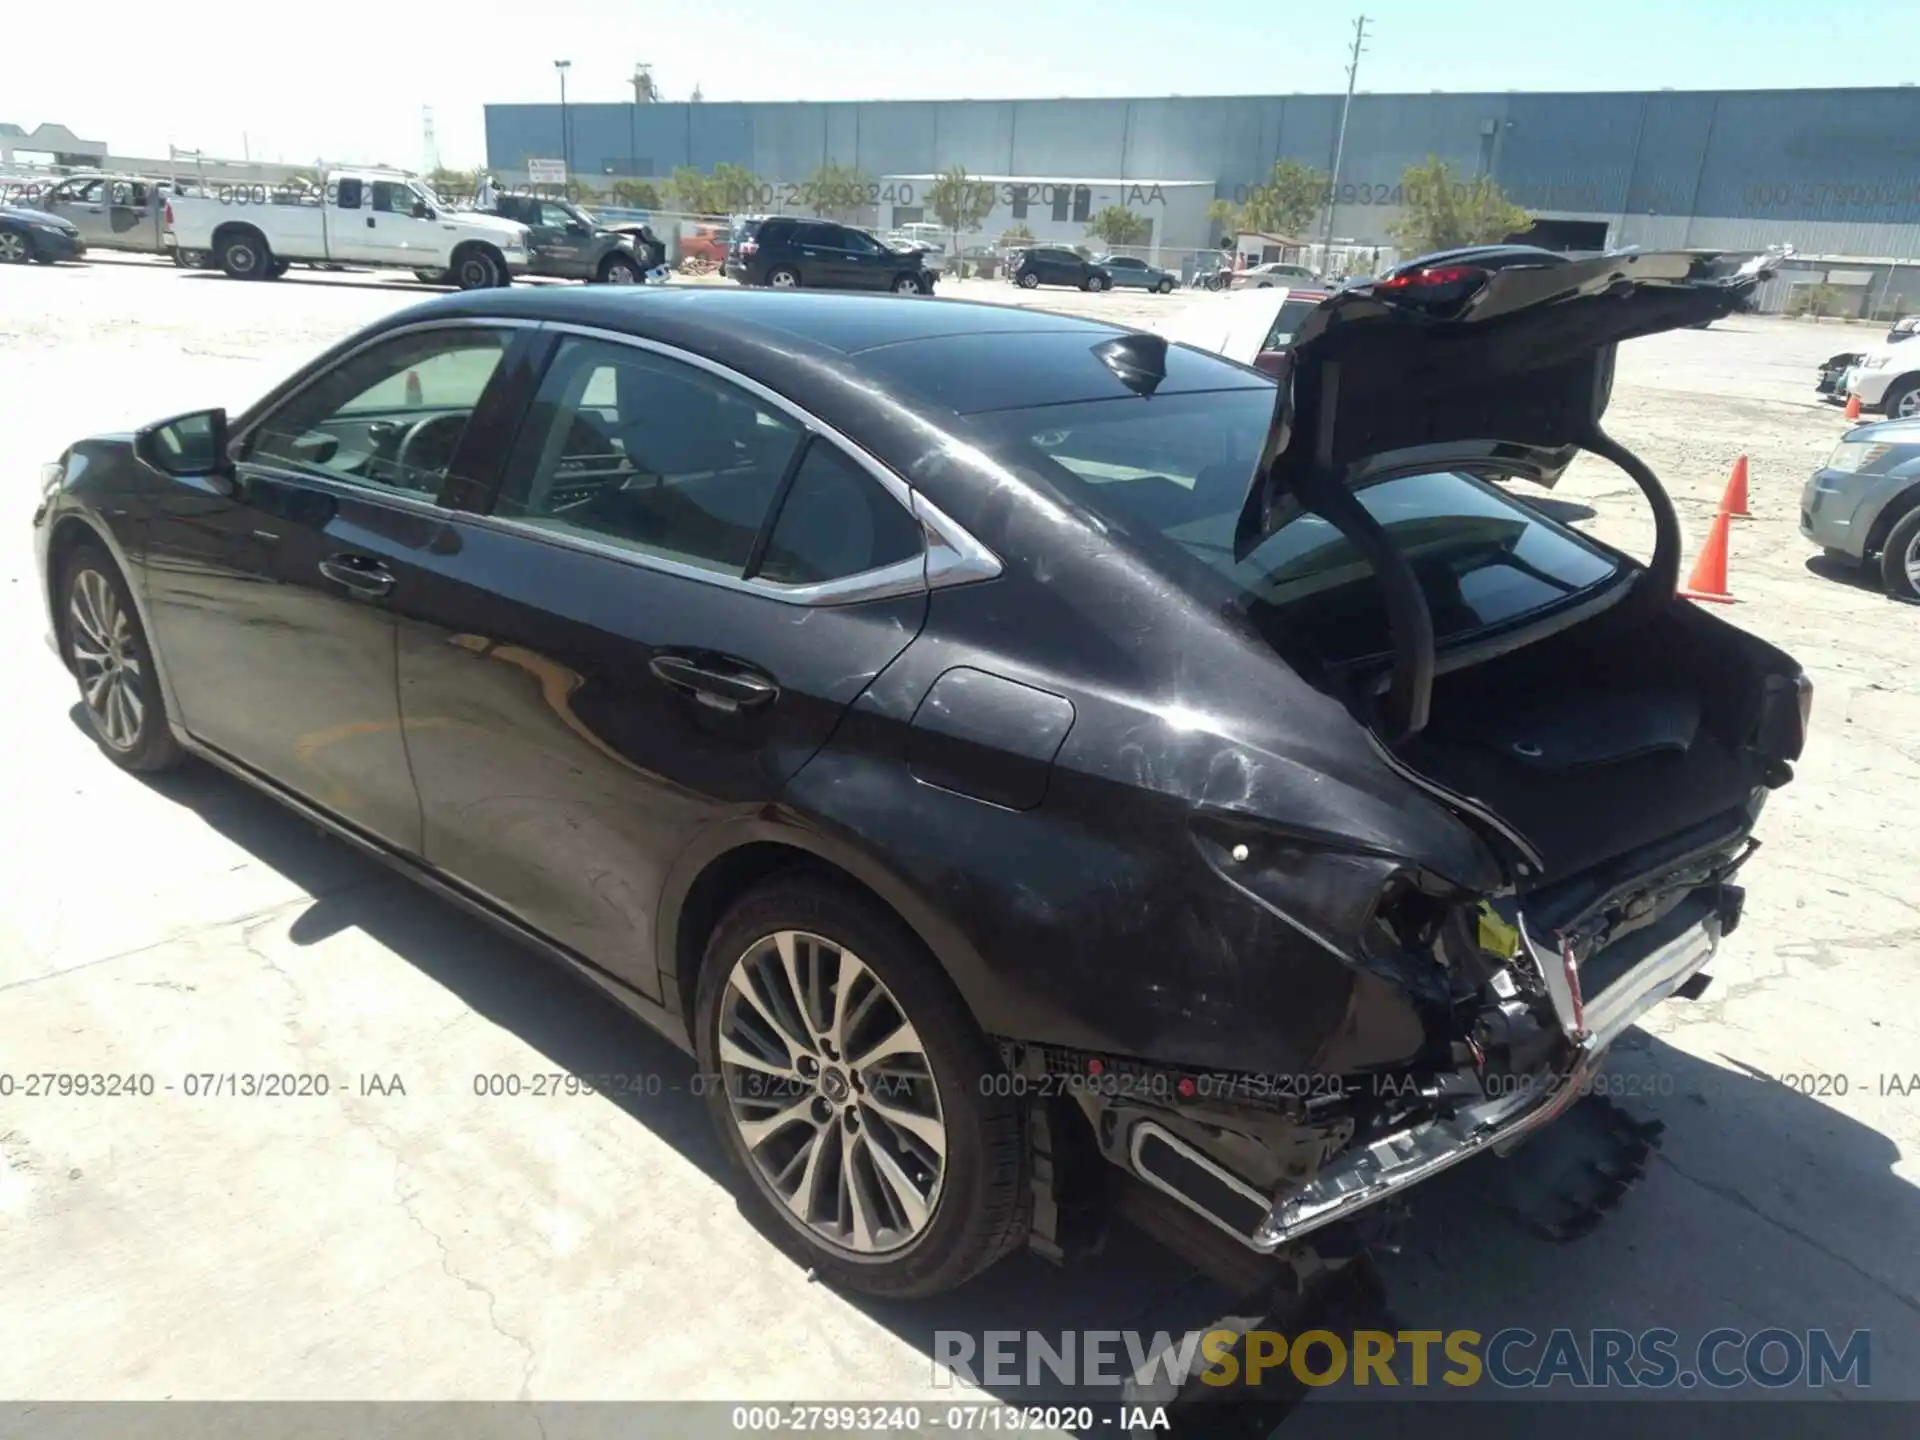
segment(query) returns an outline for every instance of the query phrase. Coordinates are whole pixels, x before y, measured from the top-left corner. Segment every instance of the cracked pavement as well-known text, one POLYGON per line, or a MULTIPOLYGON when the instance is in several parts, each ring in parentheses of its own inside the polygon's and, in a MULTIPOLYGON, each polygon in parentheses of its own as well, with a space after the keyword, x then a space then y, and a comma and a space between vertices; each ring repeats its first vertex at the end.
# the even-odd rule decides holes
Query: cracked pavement
MULTIPOLYGON (((1024 1255, 934 1306, 856 1305, 810 1282, 738 1215, 682 1056, 528 953, 225 778, 201 770, 149 784, 108 765, 75 725, 72 686, 45 649, 26 530, 38 465, 81 434, 215 403, 242 406, 323 345, 421 293, 410 284, 318 275, 249 287, 136 259, 18 271, 0 294, 0 473, 13 499, 0 615, 13 676, 0 914, 0 1070, 152 1075, 156 1093, 109 1098, 0 1098, 0 1395, 43 1398, 908 1399, 930 1396, 934 1329, 1167 1326, 1204 1316, 1209 1297, 1182 1263, 1122 1234, 1102 1264, 1061 1276, 1024 1255), (489 1097, 474 1077, 563 1072, 634 1076, 622 1095, 489 1097), (187 1095, 188 1076, 325 1076, 324 1096, 187 1095)), ((1662 473, 1697 546, 1736 454, 1752 459, 1751 519, 1735 526, 1729 618, 1790 649, 1815 677, 1814 733, 1796 783, 1774 797, 1747 870, 1748 910, 1701 1001, 1666 1005, 1620 1045, 1608 1084, 1628 1111, 1668 1127, 1649 1174, 1591 1238, 1556 1247, 1496 1215, 1499 1161, 1467 1164, 1421 1191, 1405 1248, 1382 1265, 1401 1322, 1443 1328, 1666 1326, 1692 1338, 1720 1325, 1873 1331, 1874 1393, 1920 1399, 1920 827, 1920 614, 1815 561, 1795 527, 1800 485, 1843 427, 1811 394, 1813 363, 1865 332, 1752 317, 1632 343, 1623 353, 1609 428, 1662 473)), ((1585 458, 1550 497, 1558 512, 1643 555, 1651 534, 1630 482, 1585 458)), ((974 281, 942 292, 1138 319, 1185 297, 1089 296, 974 281)))

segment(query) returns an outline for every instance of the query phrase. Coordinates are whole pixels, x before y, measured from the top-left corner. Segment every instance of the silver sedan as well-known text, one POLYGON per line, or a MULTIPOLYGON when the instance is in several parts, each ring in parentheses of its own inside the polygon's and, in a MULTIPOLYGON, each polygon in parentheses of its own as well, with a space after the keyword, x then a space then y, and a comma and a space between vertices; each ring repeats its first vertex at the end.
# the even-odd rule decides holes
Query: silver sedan
POLYGON ((1858 425, 1845 433, 1824 465, 1811 476, 1802 495, 1801 534, 1823 547, 1830 558, 1849 565, 1877 566, 1889 595, 1920 602, 1920 418, 1858 425))

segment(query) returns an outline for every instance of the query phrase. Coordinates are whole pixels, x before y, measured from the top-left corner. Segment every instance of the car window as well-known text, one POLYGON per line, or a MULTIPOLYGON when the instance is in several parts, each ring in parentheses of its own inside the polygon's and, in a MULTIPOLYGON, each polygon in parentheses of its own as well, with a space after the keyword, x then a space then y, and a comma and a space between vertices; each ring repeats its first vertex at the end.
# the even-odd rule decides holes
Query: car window
POLYGON ((847 248, 847 232, 839 225, 817 223, 802 226, 799 238, 802 243, 837 249, 847 248))
POLYGON ((564 207, 548 202, 541 202, 538 217, 534 223, 563 229, 573 222, 574 217, 564 207))
POLYGON ((449 327, 399 336, 356 353, 288 399, 245 438, 241 459, 321 472, 339 479, 417 494, 438 495, 472 414, 498 367, 509 340, 506 331, 449 327))
POLYGON ((803 584, 837 580, 911 559, 923 553, 923 532, 918 522, 899 501, 834 445, 818 438, 810 444, 773 526, 757 576, 782 583, 803 584))
MULTIPOLYGON (((1130 400, 1108 400, 1004 412, 990 418, 995 456, 1056 477, 1061 493, 1111 523, 1172 575, 1192 575, 1195 561, 1223 579, 1277 644, 1296 646, 1330 665, 1370 657, 1391 648, 1384 595, 1372 567, 1336 527, 1299 508, 1241 562, 1232 558, 1235 528, 1272 409, 1271 389, 1156 397, 1150 407, 1130 400)), ((1427 596, 1438 642, 1455 641, 1556 604, 1618 575, 1619 562, 1578 535, 1514 501, 1495 486, 1460 474, 1432 473, 1392 479, 1358 489, 1356 497, 1409 559, 1427 596)))
POLYGON ((625 344, 571 337, 564 341, 547 372, 511 460, 495 513, 559 533, 592 538, 659 558, 724 574, 742 575, 790 461, 805 435, 797 423, 732 384, 680 362, 625 344))
POLYGON ((879 253, 883 248, 878 241, 865 233, 849 229, 842 229, 840 233, 844 248, 857 253, 879 253))
POLYGON ((1316 300, 1287 299, 1281 306, 1261 347, 1264 350, 1284 349, 1291 345, 1294 336, 1320 302, 1316 300))
POLYGON ((340 209, 360 209, 363 202, 363 182, 358 178, 343 178, 338 182, 336 204, 340 209))
POLYGON ((1128 257, 1111 257, 1102 263, 1114 268, 1133 269, 1143 269, 1145 263, 1136 258, 1128 257))
POLYGON ((410 215, 416 197, 411 187, 402 182, 377 180, 372 183, 372 209, 377 212, 410 215))

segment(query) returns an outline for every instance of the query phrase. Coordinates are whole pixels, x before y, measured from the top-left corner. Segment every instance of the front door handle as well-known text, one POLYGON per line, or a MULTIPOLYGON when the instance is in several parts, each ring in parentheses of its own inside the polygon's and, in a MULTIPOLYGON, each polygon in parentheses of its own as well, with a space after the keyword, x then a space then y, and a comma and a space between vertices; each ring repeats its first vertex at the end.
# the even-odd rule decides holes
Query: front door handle
POLYGON ((365 223, 367 228, 375 228, 375 219, 371 216, 367 216, 365 223))
POLYGON ((701 703, 728 712, 767 705, 779 694, 778 686, 768 679, 744 669, 699 662, 682 656, 665 654, 654 657, 649 667, 656 678, 677 689, 689 692, 701 703))
POLYGON ((323 576, 357 593, 372 596, 383 595, 393 587, 396 578, 379 560, 366 556, 344 553, 319 562, 318 568, 323 576))

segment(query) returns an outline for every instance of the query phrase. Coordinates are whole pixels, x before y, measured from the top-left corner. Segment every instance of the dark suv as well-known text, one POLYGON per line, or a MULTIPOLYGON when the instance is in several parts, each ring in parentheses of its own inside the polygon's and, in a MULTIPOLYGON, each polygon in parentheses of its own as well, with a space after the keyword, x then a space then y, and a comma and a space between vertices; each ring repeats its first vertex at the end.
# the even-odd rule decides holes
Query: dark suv
POLYGON ((730 249, 725 274, 744 284, 785 288, 808 287, 834 289, 884 290, 902 294, 932 294, 935 277, 919 251, 894 249, 866 231, 823 220, 774 217, 761 221, 751 237, 730 249))
POLYGON ((1014 280, 1023 288, 1034 288, 1041 284, 1069 286, 1095 292, 1111 288, 1114 276, 1107 267, 1064 247, 1039 246, 1027 249, 1022 255, 1013 273, 1014 280))

